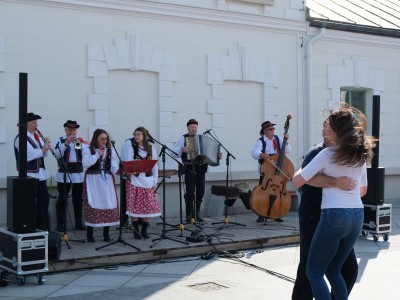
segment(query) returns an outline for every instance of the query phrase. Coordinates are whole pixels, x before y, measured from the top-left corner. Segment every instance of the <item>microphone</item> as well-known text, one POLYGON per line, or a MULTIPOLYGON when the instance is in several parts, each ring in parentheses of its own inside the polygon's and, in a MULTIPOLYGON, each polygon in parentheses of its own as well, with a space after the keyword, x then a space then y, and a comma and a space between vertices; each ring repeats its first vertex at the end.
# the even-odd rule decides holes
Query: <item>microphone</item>
MULTIPOLYGON (((101 163, 103 159, 103 155, 101 155, 100 158, 100 163, 101 163)), ((103 145, 102 146, 103 151, 107 148, 105 147, 107 146, 103 145)))
POLYGON ((148 130, 147 133, 148 137, 147 140, 148 142, 153 143, 155 142, 154 139, 149 132, 148 130))
POLYGON ((206 130, 204 133, 203 131, 203 135, 205 135, 209 133, 211 133, 209 132, 213 129, 210 129, 206 130))
POLYGON ((115 141, 113 140, 111 140, 111 144, 114 145, 115 145, 115 141))

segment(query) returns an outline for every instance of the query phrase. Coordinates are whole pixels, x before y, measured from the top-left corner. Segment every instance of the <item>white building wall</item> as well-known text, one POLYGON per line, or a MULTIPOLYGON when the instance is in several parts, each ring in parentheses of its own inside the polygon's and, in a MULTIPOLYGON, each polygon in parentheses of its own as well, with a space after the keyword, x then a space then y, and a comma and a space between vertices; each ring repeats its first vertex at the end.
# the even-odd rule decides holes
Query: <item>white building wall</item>
MULTIPOLYGON (((399 142, 400 134, 397 129, 400 125, 400 104, 399 100, 400 88, 399 84, 400 74, 400 59, 398 55, 400 44, 400 39, 388 38, 327 30, 326 34, 315 43, 313 50, 313 96, 312 106, 313 124, 312 139, 313 143, 318 143, 321 139, 321 126, 323 119, 323 110, 336 104, 340 98, 340 87, 357 87, 369 90, 368 104, 372 110, 372 95, 380 95, 381 106, 380 123, 379 165, 385 168, 386 177, 385 184, 385 199, 395 199, 399 198, 400 189, 398 185, 400 170, 400 146, 399 142)), ((372 111, 367 113, 369 134, 371 134, 372 116, 372 111)))
MULTIPOLYGON (((79 134, 89 140, 93 129, 101 127, 109 131, 118 148, 126 138, 130 138, 134 129, 139 126, 145 126, 155 138, 170 146, 186 131, 186 123, 189 118, 197 118, 200 133, 212 127, 225 146, 237 159, 230 159, 229 178, 236 182, 245 180, 254 186, 257 176, 257 164, 250 156, 250 150, 258 136, 260 124, 267 119, 277 123, 277 134, 282 135, 287 114, 292 112, 293 116, 289 133, 293 151, 288 155, 297 169, 302 159, 304 134, 300 129, 304 121, 300 113, 304 102, 303 87, 304 43, 306 31, 310 35, 316 32, 301 21, 303 1, 241 1, 237 0, 161 1, 67 1, 15 0, 0 3, 0 222, 5 219, 6 177, 16 175, 14 154, 12 148, 18 115, 18 72, 27 72, 29 76, 28 111, 33 111, 43 117, 39 122, 39 129, 53 140, 63 133, 62 124, 68 119, 76 119, 81 126, 79 134)), ((381 92, 382 109, 381 124, 381 163, 390 164, 391 183, 399 173, 399 139, 395 130, 398 126, 399 64, 397 39, 384 38, 328 31, 324 37, 316 42, 313 49, 313 98, 311 103, 313 119, 311 140, 315 143, 319 142, 322 111, 334 102, 337 92, 330 85, 329 70, 344 68, 347 62, 360 58, 375 77, 368 81, 369 88, 375 88, 381 92)), ((179 206, 177 176, 168 179, 166 196, 168 216, 177 215, 179 206)), ((226 170, 225 156, 219 167, 210 168, 205 202, 209 199, 211 184, 225 184, 226 170)), ((391 184, 387 189, 388 198, 397 198, 400 191, 396 184, 391 184)), ((56 171, 55 159, 50 157, 45 160, 49 174, 54 175, 56 171)), ((175 163, 167 157, 166 168, 175 168, 175 163)))
MULTIPOLYGON (((2 171, 2 188, 6 188, 5 177, 16 175, 14 154, 12 150, 14 137, 17 133, 18 103, 18 72, 26 72, 29 76, 28 110, 40 114, 39 128, 44 135, 56 140, 63 132, 62 124, 68 119, 77 120, 81 127, 78 133, 88 141, 94 129, 100 127, 108 129, 118 148, 128 138, 136 127, 144 125, 156 139, 170 146, 186 131, 186 123, 189 118, 198 118, 200 132, 213 127, 217 136, 236 159, 231 159, 229 170, 231 179, 236 181, 257 179, 257 164, 250 156, 250 149, 259 135, 260 124, 268 117, 281 123, 277 133, 282 134, 282 129, 287 113, 296 111, 296 87, 290 84, 296 71, 296 38, 300 27, 298 21, 270 19, 272 24, 267 23, 263 15, 242 14, 225 10, 204 10, 179 6, 170 6, 150 1, 132 1, 121 9, 121 1, 101 2, 114 5, 114 9, 102 7, 94 9, 83 6, 45 1, 0 2, 0 36, 4 37, 4 72, 0 73, 0 86, 4 86, 5 104, 0 110, 2 124, 8 124, 4 134, 4 143, 0 144, 2 171), (241 76, 224 78, 219 88, 211 75, 208 60, 210 56, 229 59, 229 68, 236 67, 241 76), (240 48, 244 58, 233 58, 240 48), (160 11, 160 5, 168 9, 160 11)), ((226 167, 224 158, 219 167, 211 168, 207 179, 212 183, 224 184, 226 167)), ((168 211, 176 216, 178 210, 178 188, 170 184, 168 211)), ((46 159, 48 174, 56 174, 56 162, 51 156, 46 159)), ((176 164, 167 157, 166 168, 176 168, 176 164)), ((5 214, 5 191, 1 203, 5 214)), ((297 138, 293 133, 293 144, 297 138)), ((168 181, 177 182, 176 177, 168 181)), ((206 197, 210 195, 210 185, 206 197)))

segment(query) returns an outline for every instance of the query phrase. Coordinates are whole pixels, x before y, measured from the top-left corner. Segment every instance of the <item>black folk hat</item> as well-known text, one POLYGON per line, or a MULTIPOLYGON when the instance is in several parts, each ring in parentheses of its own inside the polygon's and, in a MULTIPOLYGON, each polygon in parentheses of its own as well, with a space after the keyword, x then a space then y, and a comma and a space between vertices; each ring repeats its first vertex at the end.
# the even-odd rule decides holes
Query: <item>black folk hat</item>
POLYGON ((37 115, 32 112, 31 112, 27 114, 27 121, 32 121, 40 119, 43 119, 38 115, 37 115))
POLYGON ((69 120, 65 123, 64 122, 64 127, 67 127, 73 129, 77 129, 81 126, 75 121, 69 120))
POLYGON ((269 127, 271 127, 277 124, 274 124, 269 121, 266 121, 262 123, 261 126, 260 135, 263 135, 263 130, 269 127))
POLYGON ((198 125, 198 123, 196 119, 189 119, 187 123, 187 127, 188 126, 192 124, 194 124, 198 125))

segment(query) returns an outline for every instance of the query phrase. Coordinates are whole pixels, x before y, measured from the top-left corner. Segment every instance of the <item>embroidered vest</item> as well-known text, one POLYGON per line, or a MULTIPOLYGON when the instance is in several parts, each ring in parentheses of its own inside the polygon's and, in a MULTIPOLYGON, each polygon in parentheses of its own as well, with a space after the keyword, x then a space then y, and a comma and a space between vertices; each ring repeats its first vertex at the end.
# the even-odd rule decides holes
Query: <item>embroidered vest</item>
MULTIPOLYGON (((82 159, 82 149, 74 149, 76 154, 77 162, 69 162, 70 152, 70 146, 68 145, 63 155, 64 162, 65 162, 69 173, 79 173, 83 172, 82 159)), ((66 172, 64 164, 60 163, 59 166, 59 172, 64 173, 66 172)), ((60 140, 61 144, 65 144, 66 139, 60 136, 60 140)))
MULTIPOLYGON (((261 152, 264 153, 265 153, 266 145, 266 143, 263 137, 264 136, 260 137, 260 141, 262 142, 262 148, 261 152)), ((277 143, 277 151, 279 154, 280 150, 280 141, 278 136, 276 135, 274 135, 274 137, 277 143)), ((264 160, 265 159, 258 159, 259 164, 263 164, 264 160)))
MULTIPOLYGON (((261 137, 260 140, 262 143, 262 151, 260 152, 265 153, 266 145, 266 143, 263 137, 261 137)), ((279 154, 280 151, 280 141, 278 136, 276 135, 274 135, 275 140, 276 138, 277 144, 277 150, 279 154)))
MULTIPOLYGON (((104 169, 105 173, 109 174, 113 174, 111 172, 111 150, 110 148, 106 148, 108 149, 107 153, 105 157, 103 157, 104 163, 104 169)), ((101 170, 100 159, 98 159, 95 164, 94 164, 87 169, 85 173, 90 174, 100 174, 101 172, 101 170)), ((92 147, 89 147, 89 149, 92 155, 93 155, 96 153, 96 149, 92 147)))
MULTIPOLYGON (((41 158, 32 159, 34 160, 27 162, 27 172, 32 173, 38 173, 41 167, 45 169, 44 161, 43 157, 39 157, 41 158)), ((15 142, 19 135, 17 135, 14 140, 14 151, 16 159, 16 169, 19 170, 19 165, 18 156, 19 152, 17 148, 15 146, 15 142)), ((33 148, 37 149, 39 148, 35 142, 29 137, 27 137, 27 141, 31 144, 33 148)), ((39 144, 41 147, 41 144, 39 140, 39 144)))

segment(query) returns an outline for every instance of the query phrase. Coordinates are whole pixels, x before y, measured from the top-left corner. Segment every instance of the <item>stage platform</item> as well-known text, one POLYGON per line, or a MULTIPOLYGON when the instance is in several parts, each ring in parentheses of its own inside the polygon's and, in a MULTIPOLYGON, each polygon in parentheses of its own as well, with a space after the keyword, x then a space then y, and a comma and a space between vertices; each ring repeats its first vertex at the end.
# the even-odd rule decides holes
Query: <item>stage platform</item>
MULTIPOLYGON (((67 231, 69 250, 65 241, 61 241, 61 254, 58 260, 49 259, 49 272, 58 272, 123 264, 156 261, 160 259, 174 258, 205 254, 212 250, 225 251, 263 248, 269 246, 285 245, 299 242, 299 229, 297 212, 291 212, 283 218, 284 222, 277 222, 269 219, 265 224, 256 222, 257 216, 250 212, 248 213, 228 216, 228 223, 224 223, 224 215, 219 218, 204 218, 205 224, 184 224, 184 230, 176 230, 177 227, 165 225, 166 233, 160 240, 152 241, 162 236, 163 226, 161 218, 155 218, 151 220, 148 232, 151 239, 141 240, 134 239, 132 229, 127 225, 123 228, 121 237, 123 241, 141 250, 139 251, 126 244, 119 242, 97 250, 95 249, 110 244, 103 241, 101 228, 95 229, 95 243, 86 242, 86 231, 67 231), (201 242, 186 241, 186 237, 193 235, 203 237, 201 242), (76 242, 79 238, 85 242, 76 242)), ((110 230, 111 243, 117 241, 119 236, 119 230, 113 226, 110 230)), ((166 224, 175 225, 180 223, 178 218, 166 219, 166 224)))

